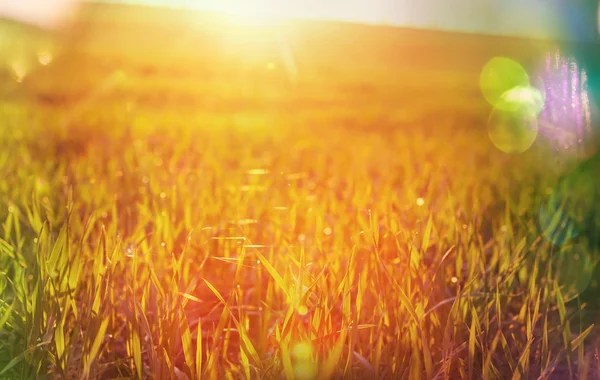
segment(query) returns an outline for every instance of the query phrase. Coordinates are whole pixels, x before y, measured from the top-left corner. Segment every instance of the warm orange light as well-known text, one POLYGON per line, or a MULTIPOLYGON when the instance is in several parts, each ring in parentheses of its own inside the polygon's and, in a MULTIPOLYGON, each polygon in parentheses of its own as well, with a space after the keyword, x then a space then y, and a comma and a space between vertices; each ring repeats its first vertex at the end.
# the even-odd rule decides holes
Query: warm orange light
POLYGON ((304 305, 299 305, 297 309, 299 315, 303 316, 307 314, 308 312, 308 308, 304 305))
POLYGON ((297 360, 305 361, 310 360, 312 356, 313 350, 311 343, 307 342, 302 342, 295 345, 292 351, 292 356, 297 360))
POLYGON ((38 61, 41 65, 45 66, 51 63, 53 59, 53 56, 51 52, 45 51, 42 51, 38 52, 38 61))
POLYGON ((229 7, 226 11, 232 21, 239 24, 249 26, 263 26, 276 23, 284 19, 289 16, 290 10, 286 8, 285 4, 281 4, 266 0, 261 0, 257 1, 238 3, 234 6, 229 7))
POLYGON ((0 17, 7 18, 22 22, 26 24, 35 25, 39 27, 52 29, 57 28, 72 17, 76 7, 76 0, 18 0, 16 1, 0 1, 0 17))

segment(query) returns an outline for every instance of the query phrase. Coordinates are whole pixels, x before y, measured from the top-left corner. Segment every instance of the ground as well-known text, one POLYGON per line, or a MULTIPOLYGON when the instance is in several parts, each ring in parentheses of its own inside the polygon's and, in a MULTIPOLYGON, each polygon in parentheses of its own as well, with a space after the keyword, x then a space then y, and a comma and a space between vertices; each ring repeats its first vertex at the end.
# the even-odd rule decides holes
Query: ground
POLYGON ((595 254, 584 234, 560 246, 548 235, 542 214, 554 219, 555 208, 544 208, 562 176, 571 171, 580 156, 554 149, 542 135, 524 154, 505 154, 492 145, 487 132, 491 108, 479 91, 479 75, 484 64, 495 56, 507 56, 534 70, 555 47, 552 42, 443 33, 336 23, 300 21, 273 29, 243 29, 211 14, 89 4, 61 50, 51 50, 53 61, 15 78, 14 66, 4 66, 0 131, 0 253, 0 375, 9 378, 506 378, 595 378, 598 374, 596 313, 576 295, 588 285, 595 254))

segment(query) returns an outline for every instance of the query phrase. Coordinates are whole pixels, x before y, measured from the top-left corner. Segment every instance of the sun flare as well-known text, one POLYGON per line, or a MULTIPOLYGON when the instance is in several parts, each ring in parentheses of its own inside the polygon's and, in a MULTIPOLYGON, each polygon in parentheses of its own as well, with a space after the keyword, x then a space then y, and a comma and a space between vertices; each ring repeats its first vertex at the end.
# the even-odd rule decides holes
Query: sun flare
POLYGON ((248 26, 267 26, 281 21, 290 16, 290 10, 284 6, 275 4, 271 1, 263 0, 254 2, 246 3, 228 7, 224 10, 228 15, 231 21, 238 24, 248 26))

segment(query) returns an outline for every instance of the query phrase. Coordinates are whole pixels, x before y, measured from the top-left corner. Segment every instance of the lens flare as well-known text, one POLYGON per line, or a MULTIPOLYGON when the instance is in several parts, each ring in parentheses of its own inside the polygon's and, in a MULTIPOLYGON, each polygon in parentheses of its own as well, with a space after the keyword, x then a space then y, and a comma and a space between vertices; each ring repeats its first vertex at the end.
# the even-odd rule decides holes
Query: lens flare
POLYGON ((546 240, 556 247, 554 258, 554 275, 565 300, 571 300, 588 288, 593 277, 593 272, 598 260, 593 254, 592 249, 598 245, 598 239, 593 232, 599 229, 596 214, 597 204, 598 185, 600 170, 600 158, 596 157, 583 163, 572 172, 563 178, 555 188, 548 192, 550 196, 540 209, 539 218, 539 225, 546 240))
POLYGON ((59 49, 59 37, 66 29, 76 10, 76 0, 21 0, 19 1, 0 2, 0 72, 10 73, 18 84, 42 66, 48 66, 55 58, 59 49))
POLYGON ((310 360, 312 356, 312 347, 311 343, 307 342, 303 342, 295 345, 292 351, 292 355, 295 359, 300 360, 310 360))
POLYGON ((13 75, 15 80, 17 83, 21 83, 27 75, 29 71, 27 63, 26 63, 22 61, 16 61, 11 65, 13 75))
POLYGON ((600 167, 599 158, 596 157, 582 164, 574 171, 561 180, 559 184, 553 191, 547 202, 540 208, 540 226, 547 240, 556 245, 562 245, 574 238, 583 235, 588 231, 593 231, 597 228, 595 216, 597 198, 600 167))
POLYGON ((544 98, 541 92, 538 88, 531 86, 517 86, 502 94, 498 102, 497 108, 505 111, 518 113, 531 118, 537 117, 544 107, 544 98))
POLYGON ((490 139, 495 146, 502 151, 508 153, 522 153, 529 149, 536 140, 538 129, 537 116, 543 107, 543 99, 540 91, 533 87, 529 86, 517 86, 507 91, 496 101, 497 106, 491 113, 488 123, 488 132, 490 139))
POLYGON ((295 377, 296 379, 311 380, 316 378, 317 374, 317 367, 315 363, 312 358, 313 356, 313 348, 311 342, 303 342, 295 345, 291 353, 294 360, 294 364, 293 368, 295 377))
POLYGON ((52 52, 46 50, 42 50, 38 52, 38 61, 42 66, 46 66, 50 64, 53 60, 53 56, 52 52))
POLYGON ((302 361, 293 366, 295 379, 302 380, 313 380, 317 378, 317 369, 314 363, 306 361, 302 361))
POLYGON ((54 47, 49 35, 38 29, 29 26, 7 22, 8 21, 0 21, 0 70, 12 72, 16 81, 20 82, 38 66, 45 62, 49 65, 54 47))
POLYGON ((546 95, 544 108, 539 118, 540 128, 540 133, 556 149, 560 151, 571 148, 575 148, 574 154, 579 149, 583 149, 591 133, 591 115, 589 93, 588 75, 584 67, 582 67, 574 57, 565 55, 559 49, 546 54, 544 68, 540 71, 543 78, 546 95))
POLYGON ((563 246, 555 257, 554 265, 555 277, 566 303, 575 298, 586 290, 591 283, 594 269, 597 263, 592 257, 591 252, 585 248, 583 244, 577 244, 569 246, 563 246))
POLYGON ((531 84, 534 88, 538 90, 540 97, 541 95, 542 105, 542 109, 543 109, 546 103, 547 95, 546 85, 545 80, 540 76, 538 76, 533 79, 531 84))
POLYGON ((502 57, 494 57, 484 67, 480 75, 480 89, 485 99, 496 109, 504 110, 503 107, 513 105, 502 100, 503 96, 509 91, 516 88, 530 86, 530 78, 525 69, 517 62, 508 58, 502 57))
POLYGON ((304 305, 300 305, 299 307, 298 305, 297 311, 299 315, 304 316, 304 315, 308 314, 308 308, 304 305))

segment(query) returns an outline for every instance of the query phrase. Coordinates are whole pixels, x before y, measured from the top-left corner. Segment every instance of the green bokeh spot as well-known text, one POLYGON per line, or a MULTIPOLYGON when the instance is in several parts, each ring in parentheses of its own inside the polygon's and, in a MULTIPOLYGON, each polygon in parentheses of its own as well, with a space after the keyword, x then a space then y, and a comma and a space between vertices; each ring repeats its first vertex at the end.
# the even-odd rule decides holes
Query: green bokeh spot
POLYGON ((505 109, 502 107, 509 107, 515 105, 501 100, 503 95, 514 88, 527 87, 531 85, 529 76, 524 68, 517 62, 508 58, 502 57, 494 57, 484 67, 480 75, 480 88, 484 97, 494 108, 502 110, 511 111, 511 109, 505 109))
POLYGON ((531 86, 517 86, 503 93, 499 99, 496 108, 503 111, 514 113, 523 118, 536 118, 542 110, 544 106, 544 97, 540 90, 531 86))
POLYGON ((582 165, 561 179, 550 197, 542 206, 540 210, 540 226, 544 235, 552 244, 560 246, 575 238, 597 230, 598 226, 597 216, 598 188, 598 169, 592 161, 582 165))
POLYGON ((506 111, 496 108, 492 112, 488 121, 488 134, 491 141, 498 149, 506 153, 512 154, 525 152, 531 147, 537 138, 538 130, 537 118, 531 116, 529 112, 517 111, 506 111))
POLYGON ((591 283, 594 270, 598 260, 593 258, 593 254, 581 244, 575 244, 570 246, 563 246, 553 259, 554 261, 554 275, 566 303, 585 291, 591 283))

